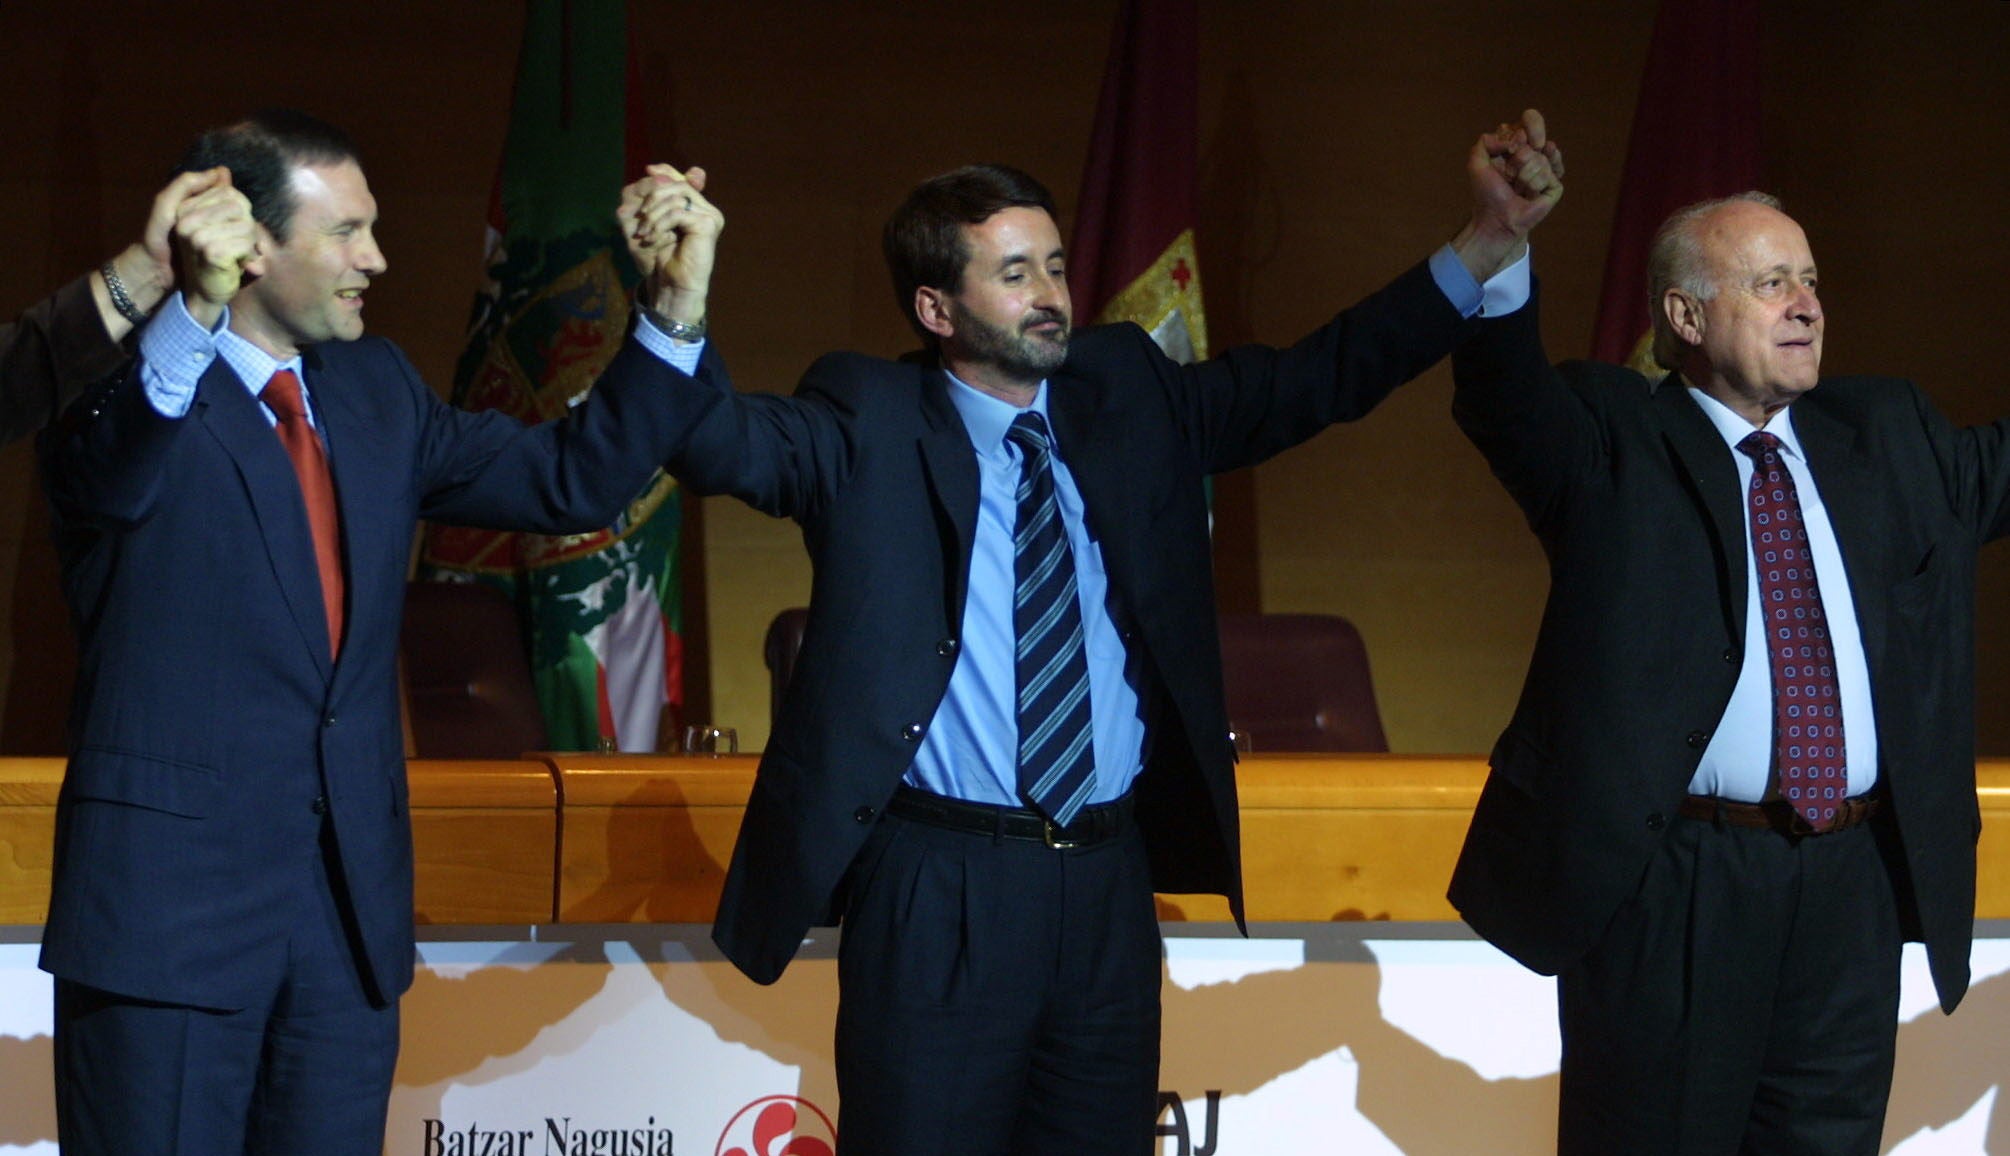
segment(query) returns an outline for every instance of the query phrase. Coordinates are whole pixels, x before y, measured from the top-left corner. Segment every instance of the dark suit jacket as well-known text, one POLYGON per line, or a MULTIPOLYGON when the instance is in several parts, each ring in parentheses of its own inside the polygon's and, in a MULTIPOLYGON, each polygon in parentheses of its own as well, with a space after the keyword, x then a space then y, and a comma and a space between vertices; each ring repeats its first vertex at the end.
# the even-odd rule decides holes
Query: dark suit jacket
MULTIPOLYGON (((840 354, 816 362, 793 397, 733 396, 701 424, 672 468, 695 491, 733 493, 766 512, 799 520, 815 571, 810 611, 799 657, 740 830, 713 937, 750 977, 767 983, 779 976, 810 926, 837 921, 846 871, 912 760, 955 666, 980 489, 975 453, 939 368, 840 354)), ((1059 451, 1080 487, 1090 528, 1100 541, 1120 628, 1140 660, 1150 748, 1136 803, 1160 891, 1224 893, 1240 917, 1239 843, 1233 761, 1223 703, 1203 477, 1254 463, 1371 408, 1392 389, 1441 359, 1466 328, 1421 265, 1288 350, 1244 348, 1195 368, 1175 365, 1134 325, 1082 330, 1049 385, 1049 409, 1059 451)))
MULTIPOLYGON (((1450 898, 1476 930, 1536 971, 1554 973, 1586 954, 1636 887, 1728 703, 1747 641, 1744 498, 1730 449, 1676 377, 1651 384, 1628 370, 1592 363, 1547 364, 1534 304, 1488 323, 1455 357, 1456 417, 1520 505, 1548 555, 1552 587, 1517 712, 1492 752, 1492 765, 1450 888, 1450 898)), ((1825 380, 1793 405, 1793 420, 1839 541, 1868 661, 1880 752, 1878 772, 1902 845, 1901 912, 1911 935, 1925 939, 1942 1005, 1951 1009, 1967 987, 1979 814, 1974 784, 1973 667, 1974 570, 1979 545, 2004 533, 2010 513, 2010 423, 1958 430, 1908 381, 1847 376, 1825 380)))
POLYGON ((106 332, 86 277, 77 279, 28 309, 16 323, 0 324, 0 445, 41 428, 55 414, 67 407, 87 386, 116 372, 128 354, 106 332))
POLYGON ((159 417, 134 374, 83 400, 42 438, 43 464, 80 652, 69 763, 59 802, 52 902, 42 946, 42 965, 60 977, 128 996, 220 1008, 239 1007, 281 967, 288 928, 326 810, 371 986, 386 998, 404 991, 413 969, 412 860, 395 670, 403 587, 417 518, 557 534, 603 528, 639 490, 713 398, 630 341, 587 401, 561 421, 528 429, 499 413, 468 414, 443 404, 390 342, 368 338, 309 350, 305 375, 328 447, 339 502, 346 577, 346 640, 332 663, 316 562, 300 491, 283 448, 252 397, 220 358, 201 380, 191 411, 181 420, 159 417))

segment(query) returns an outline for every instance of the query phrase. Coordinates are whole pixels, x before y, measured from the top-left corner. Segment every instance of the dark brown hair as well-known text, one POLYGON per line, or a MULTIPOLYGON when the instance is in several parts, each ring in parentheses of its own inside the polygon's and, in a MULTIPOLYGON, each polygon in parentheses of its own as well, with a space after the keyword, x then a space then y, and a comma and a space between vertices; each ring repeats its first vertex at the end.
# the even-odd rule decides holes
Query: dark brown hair
POLYGON ((1039 208, 1058 220, 1051 194, 1034 177, 1005 165, 983 164, 967 166, 936 176, 916 187, 889 218, 883 230, 883 249, 898 304, 916 332, 931 349, 936 343, 935 335, 922 328, 914 308, 914 295, 920 286, 954 291, 971 256, 962 234, 964 225, 979 225, 1004 209, 1015 207, 1039 208))
POLYGON ((331 166, 359 159, 353 143, 344 132, 308 114, 288 109, 266 109, 233 124, 205 132, 185 151, 176 172, 203 171, 223 165, 230 170, 232 183, 250 202, 254 218, 281 243, 286 241, 297 203, 291 184, 291 168, 316 164, 331 166))

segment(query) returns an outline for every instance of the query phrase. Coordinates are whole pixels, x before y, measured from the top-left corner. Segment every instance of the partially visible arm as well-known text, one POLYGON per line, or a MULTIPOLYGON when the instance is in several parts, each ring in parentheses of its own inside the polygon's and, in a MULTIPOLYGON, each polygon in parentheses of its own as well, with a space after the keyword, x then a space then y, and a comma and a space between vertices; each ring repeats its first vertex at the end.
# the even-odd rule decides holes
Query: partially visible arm
POLYGON ((85 405, 77 406, 41 442, 45 488, 65 517, 85 524, 131 524, 146 518, 158 497, 168 449, 194 398, 198 382, 216 358, 213 332, 227 321, 227 304, 241 285, 243 263, 254 253, 257 235, 248 200, 232 186, 225 169, 180 177, 156 201, 156 209, 169 212, 168 232, 188 281, 186 292, 178 292, 140 334, 140 358, 122 378, 108 383, 85 405))
POLYGON ((91 291, 107 336, 119 342, 139 324, 120 307, 122 303, 141 315, 151 315, 174 287, 171 237, 186 200, 228 182, 228 169, 216 168, 204 171, 178 174, 154 199, 141 238, 106 264, 125 301, 117 301, 103 269, 90 274, 91 291))
MULTIPOLYGON (((69 405, 87 385, 105 379, 117 371, 127 355, 121 344, 132 332, 135 324, 117 307, 103 272, 95 269, 29 309, 16 324, 0 325, 0 444, 33 432, 69 405)), ((155 197, 141 238, 108 262, 132 309, 139 314, 152 314, 173 286, 170 237, 179 209, 187 198, 216 184, 221 170, 178 175, 155 197)))
POLYGON ((1541 342, 1539 318, 1528 268, 1527 233, 1547 216, 1563 194, 1563 158, 1538 111, 1526 110, 1519 125, 1503 125, 1477 139, 1466 164, 1474 198, 1473 218, 1449 246, 1473 278, 1493 278, 1477 332, 1454 353, 1454 416, 1539 533, 1558 514, 1574 479, 1599 459, 1600 439, 1588 408, 1550 362, 1541 342), (1506 300, 1494 299, 1500 282, 1518 280, 1506 300), (1511 299, 1517 291, 1528 304, 1511 299))
MULTIPOLYGON (((171 266, 156 264, 143 243, 135 243, 106 263, 127 305, 138 314, 141 322, 153 313, 172 286, 171 266)), ((119 307, 106 274, 106 266, 88 274, 89 285, 105 334, 115 342, 122 342, 138 324, 119 307)))
MULTIPOLYGON (((430 391, 417 383, 414 394, 423 405, 419 467, 423 517, 493 528, 565 533, 605 527, 643 487, 657 467, 675 465, 698 430, 712 430, 707 444, 717 445, 719 425, 709 416, 737 397, 720 362, 704 340, 681 337, 701 328, 723 215, 703 195, 705 172, 651 164, 642 178, 624 189, 616 214, 636 265, 643 273, 634 333, 580 405, 559 421, 527 429, 497 414, 468 415, 434 403, 430 391)), ((416 382, 407 365, 400 371, 416 382)))
POLYGON ((1472 216, 1450 244, 1475 281, 1485 282, 1526 253, 1528 233, 1545 219, 1563 195, 1564 162, 1560 148, 1548 137, 1545 122, 1538 110, 1526 110, 1520 125, 1501 125, 1493 132, 1482 134, 1468 154, 1467 169, 1474 200, 1472 216))
POLYGON ((2010 417, 1974 427, 1957 427, 1942 414, 1922 389, 1911 387, 1914 408, 1941 471, 1950 506, 1973 532, 1979 544, 2010 536, 2010 417))
POLYGON ((86 386, 115 372, 126 356, 121 346, 110 337, 93 304, 92 288, 96 273, 73 282, 29 309, 16 323, 0 325, 0 442, 10 442, 43 426, 80 394, 86 386))
POLYGON ((141 380, 137 363, 121 377, 107 381, 38 438, 44 488, 51 503, 65 519, 77 525, 110 526, 137 524, 149 515, 158 497, 169 450, 184 422, 157 409, 141 380))
POLYGON ((192 404, 200 379, 217 357, 213 331, 195 322, 178 292, 141 333, 139 357, 120 378, 108 381, 84 403, 72 408, 41 440, 45 487, 53 503, 72 521, 90 524, 133 524, 145 518, 157 497, 166 451, 192 404))
POLYGON ((710 393, 718 402, 665 466, 696 493, 728 493, 769 515, 807 518, 836 490, 849 470, 850 447, 841 413, 845 406, 826 394, 819 384, 847 378, 830 358, 809 370, 796 398, 736 394, 702 336, 693 341, 671 336, 705 331, 709 287, 724 218, 704 194, 709 174, 697 167, 682 172, 668 165, 651 165, 644 178, 625 190, 618 213, 637 267, 646 273, 636 298, 643 311, 636 325, 636 339, 694 377, 693 385, 710 393))
POLYGON ((1539 535, 1560 514, 1575 482, 1602 460, 1601 436, 1590 408, 1548 360, 1540 336, 1539 300, 1533 296, 1527 306, 1505 316, 1480 322, 1475 336, 1463 343, 1453 356, 1454 395, 1452 416, 1479 450, 1539 535))
POLYGON ((716 259, 717 244, 724 227, 723 214, 702 195, 707 182, 706 170, 696 167, 682 172, 666 164, 649 165, 643 178, 624 189, 617 213, 636 265, 645 274, 637 301, 673 326, 702 329, 706 320, 709 284, 716 259))
POLYGON ((714 358, 695 381, 631 339, 622 347, 582 401, 561 418, 530 427, 498 411, 468 412, 443 403, 397 351, 394 369, 372 368, 374 374, 397 377, 414 404, 417 427, 414 467, 422 518, 453 524, 554 535, 589 532, 607 527, 648 483, 657 468, 670 459, 723 396, 732 392, 714 358))
POLYGON ((1537 111, 1529 110, 1521 123, 1481 135, 1468 153, 1466 169, 1473 203, 1469 220, 1447 248, 1287 349, 1243 348, 1173 376, 1175 399, 1205 471, 1218 472, 1250 465, 1309 438, 1332 423, 1361 418, 1392 391, 1438 362, 1471 332, 1470 316, 1495 316, 1518 309, 1528 296, 1526 237, 1560 200, 1562 156, 1537 111))

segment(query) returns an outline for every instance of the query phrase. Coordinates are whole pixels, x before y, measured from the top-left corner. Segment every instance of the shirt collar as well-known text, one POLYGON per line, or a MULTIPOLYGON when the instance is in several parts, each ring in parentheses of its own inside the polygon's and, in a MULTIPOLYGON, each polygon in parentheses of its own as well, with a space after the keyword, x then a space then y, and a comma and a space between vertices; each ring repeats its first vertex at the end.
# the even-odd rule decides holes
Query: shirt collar
POLYGON ((259 347, 230 330, 227 324, 215 334, 217 352, 238 376, 254 397, 260 394, 274 373, 281 369, 291 369, 302 384, 303 395, 307 390, 301 357, 298 353, 283 361, 274 358, 259 347))
POLYGON ((994 457, 1002 453, 1006 435, 1014 419, 1023 412, 1036 412, 1047 419, 1047 382, 1043 380, 1038 386, 1033 404, 1023 409, 965 383, 944 367, 942 371, 948 381, 950 400, 961 416, 974 447, 980 455, 994 457))
MULTIPOLYGON (((1714 397, 1685 381, 1684 386, 1733 451, 1737 451, 1738 445, 1755 430, 1748 420, 1714 397)), ((1777 437, 1787 455, 1802 461, 1806 461, 1791 420, 1792 405, 1787 405, 1775 412, 1761 429, 1777 437)))

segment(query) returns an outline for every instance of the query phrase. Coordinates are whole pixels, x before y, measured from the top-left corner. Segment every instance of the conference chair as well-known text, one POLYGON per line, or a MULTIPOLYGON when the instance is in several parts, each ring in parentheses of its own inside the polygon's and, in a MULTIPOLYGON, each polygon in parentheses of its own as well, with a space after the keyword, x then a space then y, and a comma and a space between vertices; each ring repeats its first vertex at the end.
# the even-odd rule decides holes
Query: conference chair
POLYGON ((1233 730, 1248 737, 1250 749, 1259 752, 1379 752, 1389 750, 1375 698, 1367 652, 1358 630, 1345 618, 1332 615, 1296 614, 1224 614, 1219 620, 1227 707, 1233 730))
POLYGON ((763 650, 765 664, 770 674, 771 694, 771 728, 778 722, 780 705, 791 678, 807 621, 807 608, 796 607, 782 610, 773 619, 764 639, 763 650))
MULTIPOLYGON (((1376 703, 1366 648, 1356 628, 1343 616, 1303 614, 1233 614, 1221 616, 1220 627, 1228 711, 1233 727, 1249 738, 1253 750, 1271 752, 1377 752, 1389 750, 1376 703)), ((771 678, 771 716, 778 708, 792 673, 808 612, 804 608, 784 609, 772 620, 764 641, 764 658, 771 678)))
POLYGON ((547 746, 547 731, 538 705, 515 606, 505 594, 486 584, 418 581, 408 583, 400 643, 410 737, 408 754, 421 758, 510 759, 547 746))

